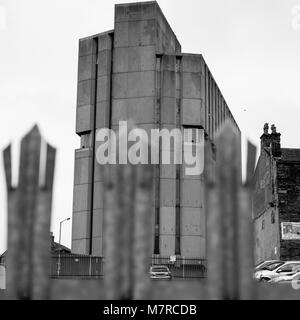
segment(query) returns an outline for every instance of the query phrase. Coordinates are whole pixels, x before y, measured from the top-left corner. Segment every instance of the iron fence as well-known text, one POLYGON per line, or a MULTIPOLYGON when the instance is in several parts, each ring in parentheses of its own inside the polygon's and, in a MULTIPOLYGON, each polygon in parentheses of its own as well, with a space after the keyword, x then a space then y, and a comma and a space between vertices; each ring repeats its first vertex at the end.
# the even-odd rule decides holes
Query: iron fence
MULTIPOLYGON (((59 255, 51 255, 50 276, 52 278, 102 278, 104 275, 104 258, 102 257, 91 256, 71 254, 63 254, 59 255)), ((164 265, 168 267, 171 273, 174 278, 204 278, 206 275, 206 260, 202 259, 177 257, 175 261, 171 261, 169 257, 152 257, 150 260, 149 269, 151 265, 164 265)))
POLYGON ((51 255, 50 274, 50 278, 57 278, 61 277, 66 278, 72 278, 76 277, 83 278, 99 278, 103 277, 104 271, 103 272, 104 264, 102 257, 68 254, 56 255, 51 255))
POLYGON ((168 267, 171 273, 173 278, 206 278, 206 259, 188 258, 180 257, 176 257, 176 260, 171 260, 170 257, 152 257, 151 261, 151 265, 164 265, 168 267))
MULTIPOLYGON (((206 237, 207 261, 197 259, 148 257, 153 242, 151 218, 153 197, 153 177, 155 172, 150 165, 104 167, 105 179, 104 189, 105 209, 104 239, 106 251, 105 261, 99 257, 64 254, 52 256, 49 266, 49 237, 51 210, 52 188, 54 169, 55 150, 48 144, 47 157, 44 175, 46 179, 44 187, 39 186, 40 141, 41 137, 36 127, 22 139, 21 147, 20 184, 16 187, 12 187, 11 166, 11 151, 10 146, 4 150, 4 159, 8 197, 8 250, 5 264, 8 270, 5 298, 12 299, 154 299, 270 299, 299 299, 299 290, 288 287, 258 284, 253 281, 253 225, 251 215, 252 178, 255 161, 255 148, 248 144, 246 184, 241 185, 239 154, 240 142, 239 135, 228 121, 220 130, 216 138, 216 147, 217 153, 215 169, 211 166, 207 166, 205 172, 206 237), (148 271, 151 264, 164 264, 170 267, 172 273, 186 277, 194 275, 191 270, 201 270, 205 275, 207 262, 207 281, 182 281, 160 282, 150 281, 148 271), (85 278, 105 275, 104 281, 49 281, 49 272, 54 277, 80 277, 85 278)), ((209 158, 209 151, 204 153, 209 158)))

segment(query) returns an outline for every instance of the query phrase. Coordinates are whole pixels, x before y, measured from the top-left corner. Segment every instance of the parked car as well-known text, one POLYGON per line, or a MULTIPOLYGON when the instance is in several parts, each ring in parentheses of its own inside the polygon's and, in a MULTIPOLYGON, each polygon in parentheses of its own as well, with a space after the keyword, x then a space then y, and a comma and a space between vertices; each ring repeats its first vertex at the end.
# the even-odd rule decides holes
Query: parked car
POLYGON ((276 269, 280 266, 284 264, 284 261, 279 261, 277 262, 267 264, 269 265, 262 266, 258 267, 260 266, 255 267, 258 269, 256 270, 255 268, 253 276, 255 280, 259 280, 259 282, 262 274, 262 271, 272 271, 276 269))
POLYGON ((291 275, 295 274, 298 271, 300 271, 300 261, 289 261, 281 263, 283 262, 273 264, 269 266, 263 268, 263 269, 256 272, 254 278, 259 281, 269 281, 280 276, 291 275))
POLYGON ((300 271, 297 271, 296 273, 289 275, 281 275, 277 277, 270 280, 270 282, 274 283, 287 284, 292 284, 290 283, 294 282, 299 285, 300 285, 300 271))
POLYGON ((150 267, 150 278, 153 279, 166 279, 170 280, 172 277, 171 273, 168 267, 164 265, 155 265, 150 267))
POLYGON ((257 265, 254 269, 255 272, 259 270, 261 270, 266 267, 271 266, 273 264, 282 262, 284 261, 278 260, 267 260, 257 265))

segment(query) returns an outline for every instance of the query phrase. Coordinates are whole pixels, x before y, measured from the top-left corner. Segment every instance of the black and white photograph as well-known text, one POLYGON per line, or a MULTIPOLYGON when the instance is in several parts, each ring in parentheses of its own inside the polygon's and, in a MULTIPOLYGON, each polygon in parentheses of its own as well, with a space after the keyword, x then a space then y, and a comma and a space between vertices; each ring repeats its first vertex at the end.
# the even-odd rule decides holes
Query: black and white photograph
POLYGON ((145 317, 201 317, 200 302, 210 300, 300 300, 300 294, 300 77, 300 0, 159 0, 155 1, 89 0, 0 0, 0 306, 11 300, 72 300, 98 303, 97 318, 109 319, 145 317))

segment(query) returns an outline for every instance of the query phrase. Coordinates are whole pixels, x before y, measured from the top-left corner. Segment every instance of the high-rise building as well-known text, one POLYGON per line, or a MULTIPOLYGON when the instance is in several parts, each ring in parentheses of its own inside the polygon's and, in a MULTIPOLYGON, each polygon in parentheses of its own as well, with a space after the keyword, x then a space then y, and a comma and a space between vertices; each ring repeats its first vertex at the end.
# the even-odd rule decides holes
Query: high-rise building
MULTIPOLYGON (((148 131, 153 128, 167 129, 198 128, 204 130, 206 139, 213 143, 217 129, 226 119, 230 119, 239 130, 223 96, 201 54, 186 54, 182 53, 180 44, 156 1, 115 5, 114 29, 79 40, 78 86, 76 125, 76 133, 81 137, 81 147, 75 151, 75 165, 72 246, 72 252, 86 254, 103 255, 103 216, 104 212, 102 195, 103 185, 99 166, 95 160, 96 145, 95 130, 102 128, 117 129, 119 121, 131 119, 139 127, 148 131)), ((185 176, 182 165, 160 165, 156 171, 155 184, 155 198, 153 210, 153 253, 162 256, 180 255, 186 257, 205 258, 205 210, 203 200, 203 174, 196 176, 185 176)), ((215 162, 211 153, 211 163, 215 162)))

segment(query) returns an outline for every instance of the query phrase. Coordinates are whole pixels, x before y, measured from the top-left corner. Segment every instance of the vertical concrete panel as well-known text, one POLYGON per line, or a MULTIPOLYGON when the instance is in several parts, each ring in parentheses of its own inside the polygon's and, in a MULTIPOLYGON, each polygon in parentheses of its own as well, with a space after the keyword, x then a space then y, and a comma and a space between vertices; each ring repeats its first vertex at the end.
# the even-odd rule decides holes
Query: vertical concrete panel
POLYGON ((92 251, 92 255, 95 256, 101 256, 99 257, 103 256, 103 238, 102 236, 100 237, 93 237, 92 240, 93 244, 92 251))
MULTIPOLYGON (((168 68, 169 60, 164 63, 165 69, 163 77, 164 84, 160 84, 159 93, 160 105, 159 113, 153 108, 155 105, 155 99, 157 93, 155 89, 160 80, 156 78, 155 55, 156 51, 163 53, 174 53, 180 46, 176 38, 156 3, 117 5, 115 17, 115 40, 114 44, 116 49, 114 56, 113 101, 113 113, 112 118, 114 124, 125 117, 126 119, 131 118, 138 124, 149 124, 153 128, 161 123, 170 124, 175 124, 175 77, 174 75, 175 65, 174 61, 172 69, 168 68), (145 97, 153 97, 153 100, 147 98, 147 103, 145 97)), ((163 199, 161 205, 167 204, 174 207, 175 195, 168 196, 167 189, 161 193, 163 199)), ((161 190, 168 183, 161 181, 161 190)), ((171 175, 172 170, 165 171, 166 176, 171 175)), ((155 179, 160 179, 160 173, 155 179)), ((171 57, 170 60, 175 60, 175 57, 171 57)), ((160 72, 157 77, 161 77, 160 72)))
POLYGON ((73 212, 72 235, 72 251, 76 253, 85 254, 89 253, 87 245, 90 236, 91 212, 91 205, 92 183, 93 162, 92 158, 93 150, 93 136, 95 112, 95 101, 97 81, 97 41, 92 37, 79 41, 78 77, 77 103, 76 124, 76 133, 82 136, 82 146, 87 148, 76 150, 75 155, 74 193, 73 194, 73 212))
POLYGON ((186 72, 182 74, 183 80, 183 88, 182 90, 183 98, 188 98, 199 99, 201 98, 200 91, 200 74, 198 73, 188 73, 186 72))
POLYGON ((188 125, 193 126, 200 126, 200 125, 204 127, 203 108, 201 101, 201 99, 183 99, 182 102, 182 124, 188 126, 188 125))
POLYGON ((95 80, 91 79, 87 80, 85 80, 78 82, 77 97, 77 107, 79 107, 87 105, 92 105, 94 100, 94 95, 95 91, 94 90, 95 80))
POLYGON ((108 101, 110 100, 110 87, 111 81, 110 76, 107 76, 106 75, 98 77, 97 82, 97 102, 108 101))
POLYGON ((218 127, 219 115, 219 91, 217 85, 216 87, 216 99, 215 97, 216 104, 216 108, 215 113, 216 111, 215 118, 215 132, 216 130, 215 134, 217 134, 217 132, 219 125, 218 127))
POLYGON ((174 97, 162 97, 161 110, 161 123, 166 124, 171 124, 175 125, 176 121, 176 113, 175 115, 176 107, 176 98, 174 97))
POLYGON ((160 235, 160 255, 163 257, 168 257, 175 254, 175 248, 174 235, 160 235))
POLYGON ((85 105, 87 106, 82 106, 77 108, 76 117, 76 132, 78 133, 82 133, 86 132, 91 131, 92 127, 93 119, 94 115, 93 110, 93 106, 91 105, 85 105))
POLYGON ((72 239, 72 245, 71 243, 72 253, 79 254, 87 254, 89 251, 89 239, 72 239))
POLYGON ((201 187, 201 180, 185 179, 183 180, 182 181, 182 190, 181 205, 184 207, 202 207, 201 198, 200 199, 201 187))
POLYGON ((94 42, 92 38, 86 38, 84 39, 80 39, 79 44, 79 57, 96 54, 96 47, 94 46, 94 42))
POLYGON ((90 227, 91 217, 90 213, 91 205, 90 201, 91 193, 92 165, 92 151, 89 147, 84 149, 79 149, 75 151, 74 187, 73 198, 73 208, 72 231, 72 252, 77 253, 84 254, 88 253, 87 249, 86 244, 90 236, 90 227))
POLYGON ((161 179, 160 182, 161 186, 160 199, 160 203, 161 207, 175 207, 176 199, 176 180, 174 179, 161 179))
POLYGON ((216 88, 215 83, 212 77, 212 139, 214 139, 215 135, 216 128, 215 124, 216 116, 216 88))
POLYGON ((205 79, 201 72, 202 65, 200 60, 202 60, 201 55, 190 55, 184 54, 182 58, 183 85, 183 89, 182 94, 183 94, 182 107, 182 125, 201 125, 205 128, 205 110, 202 106, 201 99, 204 99, 205 95, 205 79))
POLYGON ((182 226, 181 231, 182 229, 182 236, 187 236, 191 235, 196 236, 203 236, 204 232, 205 225, 205 221, 201 221, 201 213, 202 209, 200 208, 189 208, 185 207, 182 209, 182 213, 181 220, 182 226))
MULTIPOLYGON (((160 223, 161 221, 160 228, 160 234, 163 235, 168 235, 170 236, 175 235, 175 207, 161 207, 160 216, 160 223)), ((170 252, 170 256, 172 253, 173 252, 170 252)))
POLYGON ((108 128, 110 127, 110 123, 111 109, 112 108, 110 100, 107 100, 99 102, 96 105, 96 127, 97 129, 102 128, 108 128))
POLYGON ((76 127, 76 133, 79 134, 88 131, 92 130, 92 125, 94 114, 94 102, 96 79, 95 81, 96 69, 96 61, 97 57, 96 52, 96 46, 94 41, 91 37, 90 39, 84 39, 79 41, 78 75, 77 98, 76 127))
POLYGON ((72 222, 73 223, 72 236, 73 240, 77 240, 88 239, 90 235, 89 233, 90 229, 90 212, 88 211, 82 211, 80 212, 74 212, 72 222))
POLYGON ((182 57, 182 70, 183 72, 194 73, 201 73, 201 55, 193 54, 183 54, 182 57))
POLYGON ((209 73, 209 107, 209 136, 213 141, 213 81, 210 72, 209 73))
POLYGON ((135 98, 142 97, 149 97, 154 96, 155 92, 155 73, 152 71, 145 71, 141 72, 123 73, 113 74, 113 84, 112 93, 114 99, 135 98))
POLYGON ((93 216, 93 237, 102 237, 103 235, 103 209, 94 209, 93 216))
POLYGON ((78 65, 78 82, 86 80, 95 79, 95 70, 96 66, 95 61, 95 55, 87 55, 83 56, 79 56, 78 65))
POLYGON ((117 38, 117 46, 129 46, 144 45, 150 42, 155 43, 156 47, 156 51, 163 53, 181 53, 181 46, 156 2, 146 3, 119 5, 116 6, 115 17, 115 30, 122 29, 117 38), (122 24, 124 26, 118 26, 122 24))
POLYGON ((88 184, 84 184, 76 185, 74 187, 73 208, 73 212, 87 211, 90 210, 91 206, 91 204, 89 200, 90 199, 91 185, 89 182, 88 184))
POLYGON ((205 75, 206 81, 206 104, 205 108, 206 112, 206 126, 205 126, 207 134, 209 135, 210 118, 209 113, 210 115, 209 102, 210 88, 209 85, 209 77, 208 70, 207 66, 205 67, 206 73, 206 77, 205 75))
POLYGON ((127 47, 115 48, 114 53, 114 73, 133 72, 148 71, 155 70, 155 55, 153 54, 155 50, 154 44, 149 46, 141 46, 127 47))
POLYGON ((219 116, 219 121, 218 125, 219 129, 221 127, 222 115, 222 97, 223 99, 222 94, 219 90, 219 100, 218 104, 219 116))
POLYGON ((138 98, 118 99, 113 100, 113 109, 114 111, 112 117, 112 125, 118 125, 120 121, 132 120, 136 125, 143 124, 151 124, 154 122, 155 104, 155 97, 146 97, 142 98, 138 98))
POLYGON ((205 242, 203 238, 199 236, 182 236, 181 242, 182 250, 182 255, 186 258, 192 258, 196 257, 201 259, 205 259, 205 242))
MULTIPOLYGON (((111 65, 112 53, 111 48, 109 49, 102 49, 102 50, 98 52, 98 66, 97 64, 98 70, 98 77, 106 76, 110 76, 111 74, 111 65)), ((101 41, 101 38, 98 40, 101 41)))

